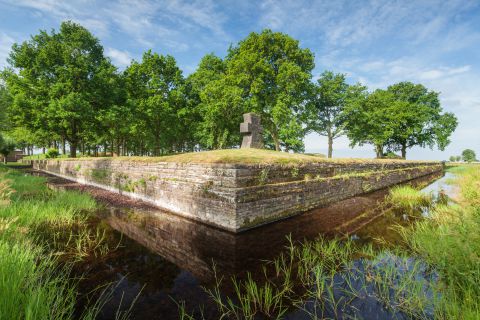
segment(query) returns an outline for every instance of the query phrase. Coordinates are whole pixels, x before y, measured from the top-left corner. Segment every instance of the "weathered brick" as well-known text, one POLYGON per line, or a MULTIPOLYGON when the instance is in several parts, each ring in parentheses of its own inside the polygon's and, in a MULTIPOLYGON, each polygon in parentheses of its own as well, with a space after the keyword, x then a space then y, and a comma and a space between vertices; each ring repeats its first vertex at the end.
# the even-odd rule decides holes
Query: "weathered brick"
POLYGON ((341 162, 327 161, 320 163, 284 166, 277 164, 262 165, 232 164, 199 164, 160 162, 153 163, 113 159, 80 159, 73 160, 41 160, 33 161, 33 168, 83 183, 93 185, 116 192, 145 200, 172 212, 235 232, 243 230, 267 223, 351 197, 374 191, 439 171, 444 170, 440 162, 391 161, 341 162))

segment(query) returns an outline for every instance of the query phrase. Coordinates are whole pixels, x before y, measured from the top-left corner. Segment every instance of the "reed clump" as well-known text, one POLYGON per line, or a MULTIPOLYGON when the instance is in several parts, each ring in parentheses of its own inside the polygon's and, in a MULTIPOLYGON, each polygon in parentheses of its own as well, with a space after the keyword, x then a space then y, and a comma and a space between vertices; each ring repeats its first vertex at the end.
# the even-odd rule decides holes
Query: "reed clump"
POLYGON ((396 208, 411 213, 427 208, 431 206, 433 201, 433 196, 430 194, 424 193, 410 186, 398 186, 391 189, 389 194, 388 201, 396 208))

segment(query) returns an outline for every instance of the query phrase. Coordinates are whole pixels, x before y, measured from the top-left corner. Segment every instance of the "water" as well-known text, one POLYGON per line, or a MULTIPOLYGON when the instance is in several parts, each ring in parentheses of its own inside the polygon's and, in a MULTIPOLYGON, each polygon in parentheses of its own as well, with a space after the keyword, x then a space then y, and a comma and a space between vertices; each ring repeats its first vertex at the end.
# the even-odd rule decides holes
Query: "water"
POLYGON ((456 186, 448 182, 453 179, 455 176, 455 174, 447 171, 444 176, 430 184, 421 190, 422 192, 427 193, 431 193, 435 195, 442 194, 444 194, 450 198, 454 199, 457 195, 458 191, 456 186))
MULTIPOLYGON (((178 319, 178 301, 184 301, 186 309, 199 316, 201 311, 206 319, 218 319, 216 309, 202 287, 212 287, 214 280, 213 263, 218 275, 228 279, 233 276, 243 279, 248 271, 260 278, 264 261, 273 259, 288 246, 287 235, 294 241, 312 240, 321 235, 327 236, 344 235, 361 242, 374 242, 379 239, 389 243, 396 243, 400 237, 389 227, 395 224, 405 225, 412 222, 404 217, 386 213, 383 201, 389 191, 383 190, 345 200, 325 208, 317 209, 301 215, 239 234, 234 234, 166 212, 129 202, 105 191, 83 186, 57 178, 51 178, 50 182, 53 187, 79 189, 92 192, 95 197, 108 205, 100 211, 94 225, 105 230, 111 248, 120 243, 119 247, 104 257, 91 259, 78 265, 75 271, 85 277, 80 283, 80 290, 84 299, 80 301, 79 308, 85 302, 89 292, 106 283, 112 283, 112 298, 104 307, 99 319, 113 319, 118 310, 128 311, 131 306, 132 319, 178 319)), ((364 309, 363 317, 380 319, 393 318, 402 319, 401 315, 389 313, 378 301, 365 300, 349 306, 364 309)), ((436 174, 412 181, 415 186, 423 186, 435 181, 423 190, 427 192, 438 192, 448 187, 445 183, 452 175, 447 173, 443 178, 436 174)), ((288 314, 287 319, 306 319, 305 313, 294 310, 288 314)), ((223 289, 226 295, 232 293, 232 287, 227 285, 223 289)))

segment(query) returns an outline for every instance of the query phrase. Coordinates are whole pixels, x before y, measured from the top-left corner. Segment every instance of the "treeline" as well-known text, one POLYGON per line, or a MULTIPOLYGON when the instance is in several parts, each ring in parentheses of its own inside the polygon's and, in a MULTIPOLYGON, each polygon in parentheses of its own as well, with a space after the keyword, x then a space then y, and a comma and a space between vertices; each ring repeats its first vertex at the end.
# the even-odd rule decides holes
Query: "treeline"
POLYGON ((2 72, 3 83, 0 87, 1 129, 21 147, 32 151, 33 147, 55 147, 75 157, 79 150, 82 154, 99 155, 108 153, 120 155, 159 155, 190 151, 237 147, 240 143, 239 125, 245 112, 256 112, 261 116, 267 148, 286 151, 302 152, 304 148, 303 138, 311 131, 328 137, 329 158, 332 154, 334 139, 346 134, 353 145, 373 144, 378 158, 390 152, 400 151, 405 159, 407 149, 415 145, 444 148, 457 125, 454 115, 442 111, 437 93, 429 90, 422 85, 405 82, 393 85, 384 90, 369 91, 361 84, 348 85, 345 75, 326 71, 316 81, 312 81, 314 58, 312 51, 300 47, 298 41, 285 34, 265 30, 260 33, 253 33, 229 49, 226 57, 221 58, 209 53, 201 60, 196 71, 187 77, 183 75, 174 58, 147 51, 140 61, 134 61, 121 73, 104 54, 100 42, 87 30, 76 23, 63 22, 59 31, 43 31, 20 44, 14 44, 8 61, 10 66, 2 72))

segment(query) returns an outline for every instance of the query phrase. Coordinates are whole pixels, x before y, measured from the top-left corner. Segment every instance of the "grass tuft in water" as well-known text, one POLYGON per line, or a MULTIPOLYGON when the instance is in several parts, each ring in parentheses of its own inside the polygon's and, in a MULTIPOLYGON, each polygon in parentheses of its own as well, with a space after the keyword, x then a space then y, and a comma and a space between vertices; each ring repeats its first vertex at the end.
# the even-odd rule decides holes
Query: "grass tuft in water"
POLYGON ((433 199, 432 194, 427 194, 415 189, 410 186, 398 186, 391 189, 388 199, 391 204, 395 207, 401 210, 407 211, 409 213, 413 213, 432 205, 433 199))
POLYGON ((217 286, 208 290, 223 319, 279 319, 290 312, 301 312, 311 319, 336 318, 369 318, 369 306, 383 306, 374 311, 376 317, 382 317, 377 312, 384 312, 383 316, 393 318, 432 319, 480 319, 480 232, 480 167, 456 169, 455 184, 459 186, 461 196, 457 204, 433 203, 431 195, 425 194, 409 187, 399 187, 392 190, 389 200, 400 213, 411 214, 427 207, 431 210, 427 218, 414 221, 413 225, 395 227, 404 240, 400 245, 381 248, 358 244, 350 240, 328 239, 320 238, 316 240, 290 244, 287 251, 265 265, 263 278, 253 280, 250 274, 243 280, 233 279, 234 294, 226 297, 221 294, 222 281, 217 279, 217 286))

